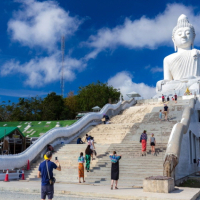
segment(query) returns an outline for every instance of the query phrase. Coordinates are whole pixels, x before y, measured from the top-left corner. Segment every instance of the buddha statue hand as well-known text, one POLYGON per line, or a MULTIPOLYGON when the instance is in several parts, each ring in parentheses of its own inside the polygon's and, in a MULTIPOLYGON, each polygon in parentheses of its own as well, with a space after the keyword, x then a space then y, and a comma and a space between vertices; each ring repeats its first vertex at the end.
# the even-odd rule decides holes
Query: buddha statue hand
POLYGON ((197 49, 193 49, 191 50, 192 54, 192 57, 196 60, 200 55, 198 50, 197 49))
POLYGON ((157 82, 156 87, 156 91, 157 93, 162 91, 162 85, 164 85, 168 82, 170 81, 168 80, 161 80, 157 82))

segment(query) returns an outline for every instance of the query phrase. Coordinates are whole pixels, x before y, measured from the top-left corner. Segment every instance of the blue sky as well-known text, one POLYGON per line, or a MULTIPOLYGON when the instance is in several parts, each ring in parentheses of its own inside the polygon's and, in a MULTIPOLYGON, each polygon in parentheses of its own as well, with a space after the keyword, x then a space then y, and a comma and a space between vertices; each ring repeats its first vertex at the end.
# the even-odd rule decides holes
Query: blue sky
POLYGON ((57 93, 61 93, 60 84, 61 58, 60 45, 61 35, 65 35, 65 97, 69 91, 77 92, 79 86, 83 86, 95 81, 107 82, 117 88, 120 88, 123 94, 133 91, 139 92, 143 97, 148 98, 152 97, 155 93, 156 82, 163 79, 163 61, 164 57, 174 52, 173 44, 171 40, 171 33, 174 26, 176 26, 177 20, 180 14, 186 14, 190 22, 194 25, 196 33, 195 48, 200 47, 200 9, 198 0, 172 1, 164 1, 156 0, 152 1, 142 0, 103 0, 99 1, 89 0, 64 0, 50 1, 20 0, 14 1, 8 0, 0 1, 0 67, 1 71, 0 78, 0 101, 16 101, 20 97, 26 97, 39 95, 44 97, 48 93, 54 91, 57 93))

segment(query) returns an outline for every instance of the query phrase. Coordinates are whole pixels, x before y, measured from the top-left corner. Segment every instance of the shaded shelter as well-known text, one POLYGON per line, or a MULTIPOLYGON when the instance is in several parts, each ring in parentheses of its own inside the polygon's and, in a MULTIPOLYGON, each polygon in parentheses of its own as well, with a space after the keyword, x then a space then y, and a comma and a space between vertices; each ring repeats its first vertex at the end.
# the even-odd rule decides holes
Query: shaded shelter
POLYGON ((11 154, 15 154, 20 153, 26 149, 26 138, 24 134, 22 133, 18 127, 0 127, 0 139, 1 153, 11 154))
POLYGON ((93 112, 98 112, 102 109, 98 106, 96 106, 92 108, 93 112))

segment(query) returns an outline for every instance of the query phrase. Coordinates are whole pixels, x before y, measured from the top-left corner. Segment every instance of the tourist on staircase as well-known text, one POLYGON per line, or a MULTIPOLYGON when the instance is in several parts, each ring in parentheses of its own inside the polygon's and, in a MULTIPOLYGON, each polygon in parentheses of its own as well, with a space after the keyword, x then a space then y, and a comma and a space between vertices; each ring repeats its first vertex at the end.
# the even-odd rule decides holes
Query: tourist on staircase
POLYGON ((164 104, 165 100, 165 97, 162 93, 162 101, 164 104))
POLYGON ((154 155, 156 155, 155 150, 156 141, 153 133, 152 132, 152 136, 150 138, 151 154, 152 155, 156 156, 154 155))
POLYGON ((142 156, 146 156, 146 151, 147 137, 146 131, 145 129, 141 135, 140 140, 140 141, 142 145, 142 156))
POLYGON ((50 161, 52 158, 52 153, 53 152, 49 151, 45 154, 44 159, 46 160, 44 161, 41 163, 40 163, 37 176, 39 178, 41 178, 41 184, 42 182, 41 191, 41 198, 42 200, 46 199, 46 197, 47 195, 49 200, 50 200, 53 198, 54 194, 54 187, 55 179, 53 176, 53 169, 55 169, 59 171, 61 171, 61 167, 59 161, 57 160, 55 161, 56 163, 50 161))
POLYGON ((176 104, 177 102, 177 96, 176 92, 174 96, 175 102, 176 104))
POLYGON ((168 120, 168 116, 169 110, 167 104, 164 104, 164 111, 163 112, 165 116, 165 120, 168 120))
POLYGON ((162 118, 162 110, 160 110, 159 115, 159 119, 161 122, 162 118))
POLYGON ((90 138, 90 140, 88 140, 88 145, 90 145, 90 149, 92 150, 92 155, 91 153, 92 160, 94 160, 93 156, 94 152, 97 152, 95 150, 94 139, 91 135, 90 138))
POLYGON ((78 167, 79 179, 79 183, 81 183, 81 177, 83 180, 83 182, 85 182, 84 177, 84 164, 85 160, 83 156, 83 152, 81 152, 79 157, 78 160, 79 166, 78 167))
POLYGON ((89 137, 87 133, 86 136, 86 137, 84 142, 88 142, 90 139, 90 135, 89 137))
POLYGON ((83 142, 80 137, 77 139, 77 144, 83 144, 83 142))
POLYGON ((114 153, 109 156, 112 164, 111 169, 111 191, 113 188, 114 182, 115 180, 115 189, 118 189, 117 184, 118 184, 119 174, 119 160, 121 159, 121 155, 117 155, 116 151, 114 151, 112 152, 114 153))
POLYGON ((170 100, 169 95, 167 98, 168 103, 170 100))
POLYGON ((86 167, 87 172, 89 172, 90 168, 91 154, 92 156, 93 152, 90 148, 90 145, 88 145, 85 151, 85 155, 86 167))
POLYGON ((110 119, 108 115, 104 114, 103 116, 104 122, 103 120, 104 124, 108 124, 107 123, 109 120, 110 119))

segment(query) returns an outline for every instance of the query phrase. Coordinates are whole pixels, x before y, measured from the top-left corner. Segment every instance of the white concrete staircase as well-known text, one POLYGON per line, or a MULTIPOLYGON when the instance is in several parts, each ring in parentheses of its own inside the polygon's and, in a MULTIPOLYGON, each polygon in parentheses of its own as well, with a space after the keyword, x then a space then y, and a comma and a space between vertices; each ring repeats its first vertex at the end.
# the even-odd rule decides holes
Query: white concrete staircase
MULTIPOLYGON (((115 116, 111 119, 112 123, 107 125, 103 124, 88 128, 84 133, 80 135, 84 141, 86 133, 94 137, 96 149, 98 154, 91 164, 91 172, 85 172, 86 182, 96 184, 110 184, 110 171, 111 164, 109 159, 109 155, 114 149, 117 153, 122 155, 122 159, 120 161, 120 178, 119 183, 120 185, 135 186, 142 186, 142 180, 146 177, 156 175, 163 175, 163 159, 169 136, 172 128, 174 124, 180 121, 184 107, 187 105, 188 101, 179 101, 176 105, 173 101, 169 103, 169 121, 159 121, 158 116, 159 110, 163 108, 163 104, 159 103, 153 104, 137 105, 129 108, 119 115, 115 116), (157 156, 150 155, 150 151, 149 141, 148 139, 147 148, 148 153, 147 156, 141 156, 141 145, 139 142, 140 136, 143 130, 147 130, 148 138, 154 133, 157 143, 156 148, 157 156)), ((78 165, 77 160, 80 152, 85 152, 86 144, 76 145, 76 139, 69 144, 61 146, 57 146, 56 151, 53 155, 53 157, 58 157, 62 167, 62 172, 56 171, 54 172, 57 182, 78 182, 78 165)), ((38 180, 36 177, 39 164, 41 161, 40 159, 38 162, 32 165, 32 170, 25 173, 28 180, 38 180)))

